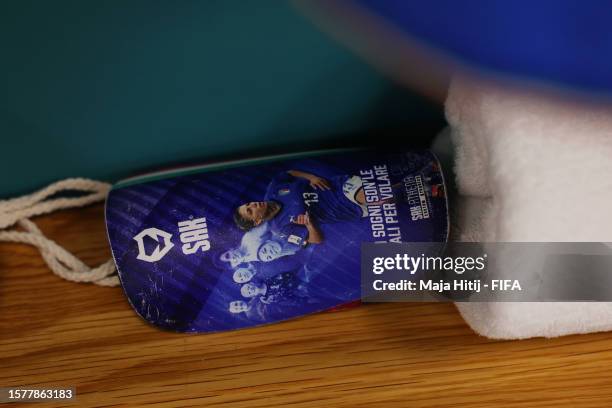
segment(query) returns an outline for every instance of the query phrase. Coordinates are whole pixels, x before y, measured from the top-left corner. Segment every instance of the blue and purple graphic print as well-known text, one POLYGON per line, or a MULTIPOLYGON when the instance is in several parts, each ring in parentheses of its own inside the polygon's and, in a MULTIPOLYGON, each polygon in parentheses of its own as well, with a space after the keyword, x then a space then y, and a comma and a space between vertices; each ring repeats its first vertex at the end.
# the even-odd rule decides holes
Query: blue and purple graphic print
POLYGON ((210 332, 241 328, 279 321, 329 309, 360 300, 360 247, 362 242, 445 242, 448 234, 448 216, 443 176, 437 158, 427 150, 392 154, 362 151, 329 151, 187 168, 151 174, 117 183, 109 195, 106 205, 106 220, 109 239, 121 282, 130 303, 141 317, 157 327, 183 332, 210 332))

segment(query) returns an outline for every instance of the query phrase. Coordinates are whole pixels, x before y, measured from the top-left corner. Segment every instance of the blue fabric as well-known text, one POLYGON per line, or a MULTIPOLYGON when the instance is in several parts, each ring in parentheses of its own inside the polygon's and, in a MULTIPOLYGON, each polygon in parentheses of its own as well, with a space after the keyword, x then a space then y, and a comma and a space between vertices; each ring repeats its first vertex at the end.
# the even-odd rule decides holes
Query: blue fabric
POLYGON ((608 1, 549 0, 537 1, 495 1, 479 0, 459 1, 441 0, 419 1, 385 0, 354 0, 358 5, 362 6, 413 36, 470 63, 495 71, 575 88, 584 91, 609 94, 612 90, 612 34, 611 27, 612 3, 608 1))

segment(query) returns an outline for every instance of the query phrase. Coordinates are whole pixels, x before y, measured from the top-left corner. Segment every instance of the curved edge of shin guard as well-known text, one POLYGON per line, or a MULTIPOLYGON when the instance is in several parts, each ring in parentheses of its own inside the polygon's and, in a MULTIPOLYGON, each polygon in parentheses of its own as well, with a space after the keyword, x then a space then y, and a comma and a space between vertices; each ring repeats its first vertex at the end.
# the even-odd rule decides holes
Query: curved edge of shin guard
POLYGON ((335 308, 360 300, 360 250, 362 242, 446 241, 448 234, 448 216, 445 185, 439 162, 431 152, 382 153, 363 151, 331 151, 231 163, 161 172, 120 183, 110 192, 106 204, 107 233, 122 285, 130 304, 143 319, 157 327, 180 332, 212 332, 258 326, 335 308))

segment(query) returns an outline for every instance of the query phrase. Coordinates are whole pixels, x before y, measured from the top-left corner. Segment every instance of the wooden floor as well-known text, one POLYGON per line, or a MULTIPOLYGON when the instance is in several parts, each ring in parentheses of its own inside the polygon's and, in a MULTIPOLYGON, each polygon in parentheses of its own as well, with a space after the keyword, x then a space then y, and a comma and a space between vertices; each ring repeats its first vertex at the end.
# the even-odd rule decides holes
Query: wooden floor
MULTIPOLYGON (((119 288, 105 288, 62 281, 49 272, 35 250, 29 247, 0 244, 0 386, 76 386, 79 406, 138 406, 146 403, 163 407, 216 406, 249 407, 291 406, 296 407, 549 407, 612 407, 612 335, 608 333, 522 341, 489 341, 474 334, 462 320, 452 304, 372 304, 345 311, 315 315, 285 323, 234 332, 206 335, 188 335, 162 332, 144 323, 131 309, 119 288)), ((93 265, 110 257, 104 233, 102 205, 55 214, 37 220, 45 232, 93 265)))

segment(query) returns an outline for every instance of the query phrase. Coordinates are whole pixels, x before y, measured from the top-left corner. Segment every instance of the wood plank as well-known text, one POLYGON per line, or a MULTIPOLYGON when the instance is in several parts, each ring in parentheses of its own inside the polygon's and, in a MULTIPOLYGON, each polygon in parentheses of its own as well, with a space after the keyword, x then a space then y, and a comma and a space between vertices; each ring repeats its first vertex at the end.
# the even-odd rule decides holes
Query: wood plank
MULTIPOLYGON (((606 407, 612 405, 612 335, 608 333, 519 341, 492 341, 475 335, 465 324, 452 304, 373 304, 334 313, 319 314, 276 325, 210 335, 191 335, 162 332, 146 324, 132 311, 119 288, 106 288, 63 281, 52 274, 34 249, 23 245, 1 244, 0 255, 0 386, 76 386, 79 406, 136 406, 146 404, 162 407, 217 406, 249 407, 292 406, 370 407, 374 406, 447 407, 487 407, 491 406, 534 407, 606 407)), ((102 205, 40 217, 37 221, 46 233, 93 265, 110 257, 104 230, 102 205)), ((38 404, 34 406, 61 406, 61 404, 38 404)))

